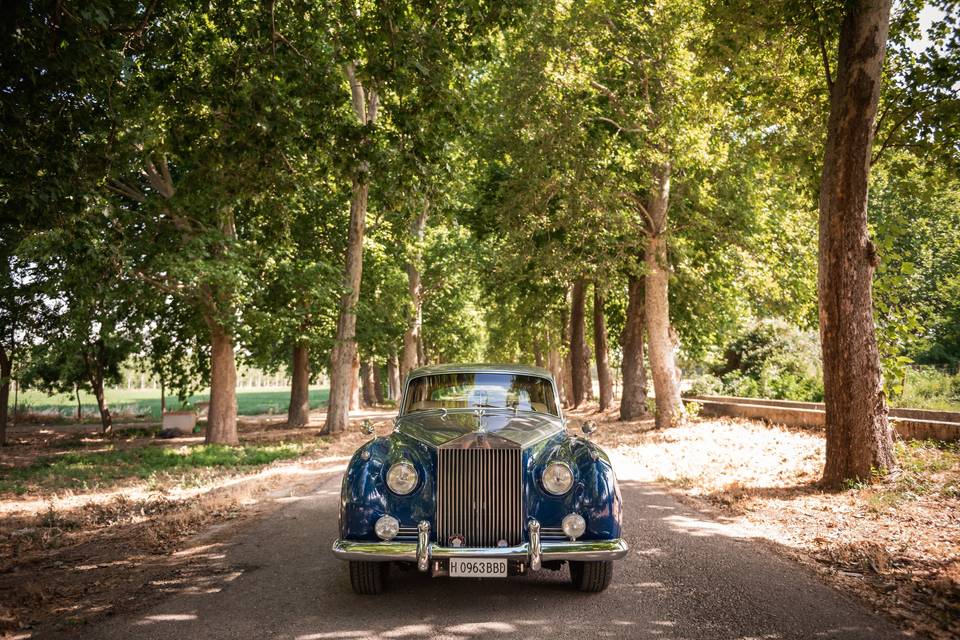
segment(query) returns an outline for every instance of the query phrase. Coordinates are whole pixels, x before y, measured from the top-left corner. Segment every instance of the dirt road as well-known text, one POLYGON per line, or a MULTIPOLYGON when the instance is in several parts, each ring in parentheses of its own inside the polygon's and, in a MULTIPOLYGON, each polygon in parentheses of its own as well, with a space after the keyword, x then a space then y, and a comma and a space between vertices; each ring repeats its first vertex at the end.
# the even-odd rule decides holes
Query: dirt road
POLYGON ((851 638, 876 639, 902 637, 893 625, 860 603, 821 583, 804 569, 778 557, 757 541, 739 537, 733 527, 707 519, 658 487, 629 479, 629 471, 621 477, 630 554, 619 563, 612 587, 601 595, 582 594, 568 588, 566 570, 507 580, 432 579, 411 571, 392 574, 389 592, 379 597, 358 597, 351 592, 344 564, 332 558, 328 548, 336 535, 340 473, 330 473, 299 494, 277 498, 282 504, 269 515, 229 528, 199 543, 190 552, 203 559, 202 568, 150 588, 167 591, 163 599, 134 613, 117 615, 93 626, 69 631, 70 638, 277 638, 293 640, 318 640, 328 638, 473 638, 477 637, 582 638, 851 638))

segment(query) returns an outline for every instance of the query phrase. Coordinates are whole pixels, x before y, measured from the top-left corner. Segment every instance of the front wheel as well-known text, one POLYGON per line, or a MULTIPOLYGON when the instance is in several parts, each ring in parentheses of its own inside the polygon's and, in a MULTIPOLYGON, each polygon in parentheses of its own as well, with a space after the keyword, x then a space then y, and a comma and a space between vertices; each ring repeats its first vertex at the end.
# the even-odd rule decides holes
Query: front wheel
POLYGON ((361 595, 376 595, 382 592, 386 581, 388 569, 388 563, 381 562, 350 561, 349 565, 351 585, 355 593, 361 595))
POLYGON ((613 561, 570 561, 569 566, 571 581, 575 588, 584 592, 601 592, 607 589, 611 582, 613 574, 613 561))

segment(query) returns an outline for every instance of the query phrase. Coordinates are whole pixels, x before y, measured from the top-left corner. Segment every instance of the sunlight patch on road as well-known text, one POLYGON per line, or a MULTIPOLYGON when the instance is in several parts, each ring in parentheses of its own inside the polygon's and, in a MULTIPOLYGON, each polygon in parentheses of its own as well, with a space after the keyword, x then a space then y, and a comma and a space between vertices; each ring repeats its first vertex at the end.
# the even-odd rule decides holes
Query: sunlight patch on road
POLYGON ((343 631, 323 632, 300 635, 296 637, 296 640, 314 640, 335 639, 366 638, 375 637, 374 632, 367 630, 357 630, 353 631, 343 631))
POLYGON ((172 622, 193 621, 198 619, 197 614, 157 614, 146 616, 135 624, 139 626, 149 625, 159 622, 172 622))
POLYGON ((500 622, 476 622, 474 623, 467 623, 446 627, 444 631, 457 634, 470 634, 481 635, 487 633, 513 633, 517 632, 517 628, 512 624, 500 622))
POLYGON ((697 537, 720 536, 734 538, 751 537, 744 529, 727 524, 688 516, 673 515, 662 518, 673 530, 697 537))

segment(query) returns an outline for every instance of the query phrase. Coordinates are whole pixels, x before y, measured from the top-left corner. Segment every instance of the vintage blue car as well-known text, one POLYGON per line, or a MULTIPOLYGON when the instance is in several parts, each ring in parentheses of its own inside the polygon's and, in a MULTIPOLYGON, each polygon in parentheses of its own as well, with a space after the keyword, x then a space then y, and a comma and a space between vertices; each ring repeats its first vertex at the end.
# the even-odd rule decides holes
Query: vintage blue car
MULTIPOLYGON (((568 434, 552 375, 542 368, 510 365, 441 365, 414 370, 408 375, 393 434, 371 439, 353 455, 343 480, 340 510, 340 538, 332 545, 335 556, 348 562, 352 587, 359 594, 380 594, 392 562, 436 576, 504 578, 542 569, 559 570, 567 562, 573 586, 583 591, 600 592, 611 583, 614 560, 624 557, 629 549, 621 536, 621 495, 607 454, 586 438, 568 434)), ((588 422, 583 429, 587 435, 593 428, 588 422)))

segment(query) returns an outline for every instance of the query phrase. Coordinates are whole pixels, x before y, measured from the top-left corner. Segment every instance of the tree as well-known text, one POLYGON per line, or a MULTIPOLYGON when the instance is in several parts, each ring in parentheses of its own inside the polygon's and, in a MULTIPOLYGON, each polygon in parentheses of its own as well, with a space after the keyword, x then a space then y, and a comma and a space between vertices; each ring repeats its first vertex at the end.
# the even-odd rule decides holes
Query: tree
POLYGON ((875 121, 881 86, 881 75, 891 7, 891 0, 863 0, 849 5, 841 26, 836 78, 831 87, 830 113, 821 182, 818 289, 827 431, 826 463, 822 480, 834 486, 850 479, 869 479, 874 471, 885 471, 895 464, 891 431, 888 421, 873 315, 872 279, 878 260, 876 249, 869 237, 867 222, 867 196, 875 121))
POLYGON ((88 216, 75 220, 71 228, 34 235, 27 244, 26 253, 33 266, 29 277, 37 282, 47 309, 41 330, 45 341, 35 345, 25 383, 53 392, 68 392, 86 388, 95 396, 104 434, 112 430, 112 418, 105 394, 106 385, 119 382, 122 366, 138 348, 140 319, 135 301, 134 289, 118 270, 107 247, 107 236, 103 231, 100 202, 96 202, 88 216))
POLYGON ((603 294, 595 281, 593 287, 593 313, 594 347, 597 366, 599 391, 599 409, 603 411, 609 408, 613 400, 613 386, 608 358, 607 333, 604 312, 605 303, 603 294))
POLYGON ((648 413, 647 404, 647 387, 646 368, 644 360, 644 310, 643 278, 631 275, 628 281, 628 302, 625 322, 621 340, 623 352, 622 365, 622 390, 619 416, 621 420, 633 420, 646 417, 648 413))

